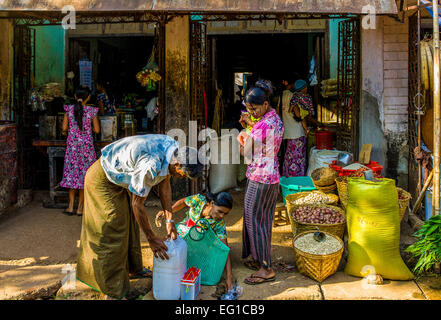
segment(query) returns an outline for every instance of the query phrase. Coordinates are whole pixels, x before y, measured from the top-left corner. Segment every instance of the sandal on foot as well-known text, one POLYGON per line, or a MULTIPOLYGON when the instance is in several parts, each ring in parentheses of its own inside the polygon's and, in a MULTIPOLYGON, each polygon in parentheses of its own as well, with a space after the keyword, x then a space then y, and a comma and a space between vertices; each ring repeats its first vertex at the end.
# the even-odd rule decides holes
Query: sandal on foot
POLYGON ((135 274, 130 274, 130 279, 148 278, 152 278, 152 271, 145 267, 141 271, 135 274))
POLYGON ((271 277, 272 278, 267 278, 256 276, 252 276, 250 277, 245 279, 244 282, 245 283, 249 285, 256 285, 267 282, 271 282, 275 281, 275 276, 271 277), (259 281, 250 281, 247 279, 259 279, 259 281))
POLYGON ((70 212, 66 210, 65 209, 62 213, 66 215, 70 216, 74 215, 74 212, 70 212))
POLYGON ((78 216, 82 216, 83 214, 83 212, 80 213, 76 212, 75 214, 78 216))
POLYGON ((255 270, 255 271, 259 270, 259 267, 258 267, 256 262, 250 261, 245 261, 244 264, 244 266, 248 268, 248 269, 255 270))

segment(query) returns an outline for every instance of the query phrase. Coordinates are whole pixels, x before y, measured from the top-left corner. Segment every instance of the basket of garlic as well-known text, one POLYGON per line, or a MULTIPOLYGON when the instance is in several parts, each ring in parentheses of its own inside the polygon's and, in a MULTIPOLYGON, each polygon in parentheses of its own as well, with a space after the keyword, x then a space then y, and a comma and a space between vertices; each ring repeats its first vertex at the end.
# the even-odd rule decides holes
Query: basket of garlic
POLYGON ((339 207, 330 205, 320 204, 313 205, 305 205, 299 206, 294 210, 288 210, 288 214, 291 224, 293 233, 295 236, 301 233, 312 230, 317 230, 327 232, 341 238, 343 238, 346 225, 346 219, 344 214, 344 210, 339 207))
MULTIPOLYGON (((339 199, 337 195, 331 194, 327 194, 323 192, 319 191, 310 191, 306 192, 300 192, 293 194, 291 194, 285 197, 286 205, 289 217, 291 217, 290 212, 294 212, 298 207, 306 205, 316 205, 320 204, 333 205, 337 205, 339 199)), ((293 233, 295 233, 294 227, 292 223, 293 229, 293 233)))
POLYGON ((316 237, 317 231, 307 231, 296 236, 293 240, 293 246, 295 254, 297 269, 298 267, 299 272, 319 282, 321 282, 330 276, 336 273, 344 250, 344 243, 340 238, 327 232, 321 232, 320 237, 316 237))

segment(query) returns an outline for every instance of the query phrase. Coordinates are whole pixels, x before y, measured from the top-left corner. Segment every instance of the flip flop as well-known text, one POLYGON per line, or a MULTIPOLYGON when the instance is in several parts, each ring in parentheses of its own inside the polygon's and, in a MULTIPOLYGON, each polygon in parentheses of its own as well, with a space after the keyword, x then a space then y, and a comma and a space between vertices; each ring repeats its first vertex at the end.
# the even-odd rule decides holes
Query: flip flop
POLYGON ((265 278, 257 276, 252 276, 248 278, 262 279, 262 281, 255 282, 253 281, 249 281, 247 277, 243 282, 249 285, 256 285, 261 284, 267 282, 271 282, 275 281, 275 276, 270 278, 265 278))
POLYGON ((254 270, 256 271, 260 269, 257 267, 255 262, 251 261, 245 261, 244 264, 244 266, 248 268, 249 269, 254 270))
POLYGON ((62 213, 66 215, 70 216, 74 215, 74 212, 69 212, 66 210, 65 209, 62 213))
POLYGON ((75 214, 78 216, 82 216, 83 214, 84 213, 80 213, 76 212, 75 214))
POLYGON ((152 278, 152 271, 145 267, 144 267, 142 271, 137 273, 138 274, 129 275, 130 279, 148 278, 152 278))

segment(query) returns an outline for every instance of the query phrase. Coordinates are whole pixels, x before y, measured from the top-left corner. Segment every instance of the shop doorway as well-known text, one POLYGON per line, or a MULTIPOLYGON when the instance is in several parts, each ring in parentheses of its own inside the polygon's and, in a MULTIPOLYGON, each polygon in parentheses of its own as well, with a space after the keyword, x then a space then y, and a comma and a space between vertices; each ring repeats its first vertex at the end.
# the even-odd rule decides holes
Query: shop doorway
MULTIPOLYGON (((221 89, 225 107, 222 128, 241 128, 238 124, 243 97, 247 90, 259 79, 265 79, 270 80, 275 88, 273 106, 277 108, 277 98, 284 89, 281 82, 284 78, 291 77, 305 79, 309 76, 310 62, 313 57, 319 61, 324 53, 324 48, 316 47, 316 43, 320 43, 324 38, 324 33, 258 34, 243 34, 207 36, 211 48, 215 48, 212 57, 208 87, 212 88, 211 92, 221 89)), ((209 125, 213 122, 215 108, 210 108, 207 115, 209 125)), ((309 87, 309 93, 317 99, 315 92, 318 86, 309 87)), ((314 105, 318 105, 320 101, 315 101, 314 105)), ((322 78, 321 73, 317 77, 322 78)), ((315 70, 320 73, 320 69, 315 70)))
MULTIPOLYGON (((121 37, 110 36, 106 37, 69 38, 68 58, 69 57, 67 71, 73 71, 75 75, 79 75, 79 61, 87 59, 93 62, 93 76, 94 84, 98 81, 104 81, 109 83, 107 90, 109 94, 113 96, 116 101, 122 100, 125 95, 132 93, 142 96, 153 95, 147 92, 140 86, 135 77, 137 73, 145 66, 154 46, 154 36, 137 36, 121 37)), ((76 88, 79 84, 79 77, 75 76, 73 83, 76 88)))

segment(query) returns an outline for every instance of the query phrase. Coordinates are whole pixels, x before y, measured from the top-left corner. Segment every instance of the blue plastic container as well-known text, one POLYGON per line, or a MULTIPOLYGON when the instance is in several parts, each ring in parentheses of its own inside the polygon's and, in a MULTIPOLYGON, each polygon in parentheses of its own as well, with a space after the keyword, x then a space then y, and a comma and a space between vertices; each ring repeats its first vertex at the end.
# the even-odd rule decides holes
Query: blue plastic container
POLYGON ((425 219, 426 221, 430 219, 432 216, 432 192, 431 190, 427 190, 425 194, 425 201, 424 205, 425 209, 425 219))
POLYGON ((313 183, 312 179, 308 176, 302 176, 298 177, 281 177, 279 181, 282 191, 284 205, 286 202, 285 197, 288 195, 300 192, 311 191, 316 190, 316 188, 313 183))

